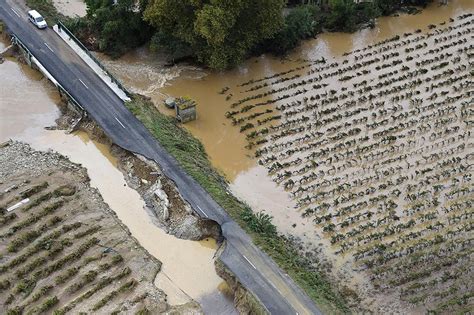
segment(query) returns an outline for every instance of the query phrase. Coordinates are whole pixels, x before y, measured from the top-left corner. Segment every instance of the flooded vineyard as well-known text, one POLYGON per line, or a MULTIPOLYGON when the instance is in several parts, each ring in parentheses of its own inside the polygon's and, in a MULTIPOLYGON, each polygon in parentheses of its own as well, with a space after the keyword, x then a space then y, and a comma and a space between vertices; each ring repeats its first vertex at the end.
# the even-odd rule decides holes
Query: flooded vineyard
POLYGON ((279 232, 301 240, 304 250, 318 268, 332 277, 346 293, 355 290, 361 299, 353 298, 353 304, 382 313, 424 313, 427 309, 450 313, 470 307, 472 286, 465 281, 473 276, 468 263, 471 254, 469 233, 472 223, 472 195, 470 185, 472 138, 472 29, 472 17, 456 18, 474 11, 474 1, 454 0, 443 6, 433 3, 419 14, 378 18, 375 29, 364 29, 353 34, 325 33, 304 43, 284 60, 266 55, 252 58, 232 71, 213 72, 186 65, 166 67, 145 47, 112 61, 102 57, 109 68, 132 90, 150 97, 161 111, 173 115, 161 102, 167 97, 189 96, 198 102, 198 119, 183 126, 203 143, 213 165, 229 179, 231 191, 255 210, 271 214, 279 232))
POLYGON ((473 192, 472 184, 473 160, 472 128, 474 124, 474 100, 473 85, 474 46, 473 42, 474 18, 471 12, 428 27, 429 31, 412 30, 344 54, 342 59, 320 58, 277 73, 250 79, 235 86, 225 86, 221 92, 226 98, 230 108, 225 115, 247 141, 246 147, 266 170, 274 182, 287 191, 294 207, 286 210, 296 213, 310 222, 304 230, 313 229, 336 258, 336 267, 344 266, 356 272, 354 277, 367 280, 372 295, 379 297, 374 310, 404 312, 408 309, 417 312, 435 311, 451 313, 472 309, 472 266, 473 192))

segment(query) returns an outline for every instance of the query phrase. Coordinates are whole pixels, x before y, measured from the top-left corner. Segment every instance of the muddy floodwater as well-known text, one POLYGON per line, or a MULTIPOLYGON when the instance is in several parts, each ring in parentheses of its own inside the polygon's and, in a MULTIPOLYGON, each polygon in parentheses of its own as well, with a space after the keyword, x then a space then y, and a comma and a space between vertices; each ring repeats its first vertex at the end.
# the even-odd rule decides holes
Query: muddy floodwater
MULTIPOLYGON (((145 249, 163 263, 162 268, 155 281, 156 285, 167 293, 168 301, 171 305, 183 304, 193 299, 199 302, 207 314, 234 314, 233 302, 227 291, 223 290, 222 279, 217 276, 214 267, 214 257, 217 247, 216 241, 210 239, 199 242, 183 240, 167 234, 153 223, 151 216, 145 209, 145 203, 136 191, 128 187, 122 173, 116 168, 117 162, 110 152, 109 147, 91 140, 86 133, 80 132, 69 134, 59 130, 49 131, 43 127, 55 125, 55 119, 60 115, 56 104, 59 100, 59 96, 55 88, 37 72, 24 65, 20 65, 14 59, 7 59, 0 67, 0 143, 9 139, 20 140, 31 144, 33 148, 40 150, 54 150, 70 158, 73 162, 82 164, 87 169, 91 182, 91 186, 98 189, 106 202, 128 228, 132 234, 145 249)), ((0 48, 6 43, 1 43, 0 48)))
POLYGON ((256 210, 271 210, 275 222, 282 232, 292 233, 302 237, 314 237, 319 239, 311 224, 301 218, 299 213, 290 210, 296 205, 288 198, 282 187, 276 185, 266 174, 266 170, 257 164, 254 158, 254 151, 245 148, 246 144, 245 135, 225 117, 225 113, 232 110, 230 106, 233 99, 239 99, 246 89, 237 87, 242 83, 252 79, 259 78, 290 70, 312 60, 317 60, 323 57, 329 60, 342 60, 344 53, 358 49, 405 32, 411 32, 417 29, 428 30, 428 25, 441 23, 464 12, 474 9, 474 0, 454 0, 444 7, 435 2, 418 14, 379 18, 375 28, 362 30, 352 34, 342 33, 326 33, 318 35, 316 39, 306 41, 285 59, 264 55, 252 58, 234 70, 222 72, 213 72, 193 66, 183 65, 165 67, 161 57, 151 53, 145 46, 116 60, 111 60, 103 55, 98 54, 110 70, 133 91, 150 97, 162 112, 173 115, 173 111, 166 108, 162 101, 168 97, 189 96, 198 102, 198 119, 184 125, 194 136, 201 140, 214 166, 222 172, 230 182, 230 186, 235 195, 244 200, 256 210), (231 101, 226 101, 226 97, 218 92, 225 87, 229 87, 232 95, 231 101), (297 224, 298 229, 291 228, 291 224, 297 224))
MULTIPOLYGON (((131 90, 151 97, 159 109, 166 114, 173 115, 172 111, 165 108, 162 101, 168 97, 189 96, 198 102, 198 119, 183 126, 201 140, 213 163, 226 177, 234 194, 252 206, 254 210, 271 213, 280 232, 300 237, 304 242, 323 250, 342 283, 366 285, 367 277, 361 277, 350 263, 351 255, 335 255, 336 249, 328 233, 323 233, 315 224, 312 217, 303 218, 296 199, 291 199, 289 194, 269 176, 266 168, 259 165, 254 157, 258 145, 248 148, 249 143, 246 138, 253 130, 260 131, 271 124, 257 123, 257 119, 249 116, 268 108, 273 112, 259 116, 265 118, 286 112, 280 111, 275 107, 303 98, 295 96, 284 101, 276 101, 270 106, 253 107, 247 111, 242 111, 234 117, 246 118, 245 122, 234 127, 231 120, 225 118, 226 114, 272 98, 283 97, 289 91, 293 92, 301 86, 291 87, 283 92, 270 92, 271 88, 281 88, 307 78, 308 63, 317 68, 316 61, 324 57, 327 65, 338 62, 337 71, 345 64, 353 66, 358 60, 348 61, 344 53, 364 49, 399 34, 402 39, 409 37, 408 33, 427 34, 430 24, 441 30, 451 23, 457 24, 454 18, 474 10, 474 0, 458 0, 441 7, 436 1, 419 14, 379 18, 375 28, 362 30, 352 34, 330 33, 318 35, 317 39, 306 41, 284 60, 270 56, 261 56, 252 58, 234 70, 222 72, 214 72, 190 66, 180 65, 168 68, 158 61, 161 56, 155 56, 145 48, 138 49, 118 60, 111 61, 102 56, 108 66, 131 90), (255 123, 255 129, 243 132, 239 130, 248 121, 255 123), (253 96, 257 98, 244 101, 233 108, 232 103, 253 96), (262 78, 260 82, 241 86, 243 82, 262 78), (274 85, 270 88, 262 84, 266 80, 274 85), (224 94, 219 93, 226 86, 230 90, 224 94), (300 75, 300 79, 291 79, 291 75, 300 75), (276 74, 280 74, 271 80, 264 79, 276 74), (281 74, 291 70, 291 74, 281 74), (279 78, 287 80, 277 82, 279 78)), ((381 296, 375 298, 369 295, 368 304, 383 304, 386 312, 400 305, 390 305, 385 301, 397 301, 393 297, 381 296)), ((350 83, 365 84, 357 81, 365 79, 376 82, 383 81, 384 77, 359 76, 350 83)), ((336 80, 327 79, 336 96, 340 92, 340 88, 343 84, 336 80)), ((276 142, 282 144, 282 139, 271 141, 260 147, 269 147, 276 142)), ((408 53, 404 49, 396 52, 406 59, 408 53)), ((283 146, 270 152, 275 154, 284 152, 283 146)), ((439 48, 430 41, 426 50, 439 48)), ((412 108, 405 104, 401 110, 406 111, 412 108)), ((282 170, 280 174, 294 166, 285 166, 282 170)), ((427 58, 430 52, 425 53, 420 59, 427 58)), ((300 165, 294 156, 295 168, 300 165)), ((349 84, 346 89, 356 87, 349 84)), ((268 167, 272 163, 262 162, 268 167)), ((438 76, 437 70, 430 68, 438 76)), ((263 154, 263 158, 272 156, 263 154)))

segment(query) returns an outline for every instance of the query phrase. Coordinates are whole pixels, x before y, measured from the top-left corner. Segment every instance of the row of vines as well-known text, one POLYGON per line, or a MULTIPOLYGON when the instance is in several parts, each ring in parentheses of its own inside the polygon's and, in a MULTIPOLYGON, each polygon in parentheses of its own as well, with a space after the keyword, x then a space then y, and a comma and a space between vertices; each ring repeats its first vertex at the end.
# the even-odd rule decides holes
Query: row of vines
POLYGON ((429 34, 416 30, 345 54, 341 60, 320 60, 280 73, 242 83, 228 100, 232 109, 225 115, 248 139, 247 148, 253 151, 259 164, 265 167, 273 180, 284 187, 295 201, 297 211, 313 222, 316 230, 330 242, 332 252, 351 262, 356 270, 368 276, 374 288, 380 292, 396 292, 407 305, 422 307, 426 312, 447 313, 471 310, 474 305, 472 262, 474 217, 472 174, 474 167, 473 133, 474 121, 474 14, 466 14, 436 26, 431 24, 429 34))

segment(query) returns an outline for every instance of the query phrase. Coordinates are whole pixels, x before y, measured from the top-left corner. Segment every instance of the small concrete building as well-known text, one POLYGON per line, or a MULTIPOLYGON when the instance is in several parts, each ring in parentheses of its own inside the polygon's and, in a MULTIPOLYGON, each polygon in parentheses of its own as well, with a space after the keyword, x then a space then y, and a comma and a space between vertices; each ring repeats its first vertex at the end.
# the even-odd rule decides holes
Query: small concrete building
POLYGON ((189 121, 195 120, 197 118, 196 109, 196 102, 193 100, 187 97, 176 98, 175 103, 176 117, 180 122, 185 123, 189 121))

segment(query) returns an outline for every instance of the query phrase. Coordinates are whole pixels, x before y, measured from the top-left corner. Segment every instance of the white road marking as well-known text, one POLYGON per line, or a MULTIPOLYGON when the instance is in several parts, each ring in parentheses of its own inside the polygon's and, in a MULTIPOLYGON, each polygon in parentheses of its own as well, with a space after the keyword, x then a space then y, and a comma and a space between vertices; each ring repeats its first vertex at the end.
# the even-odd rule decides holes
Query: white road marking
POLYGON ((196 207, 207 217, 205 218, 209 218, 209 217, 197 204, 196 207))
POLYGON ((255 265, 244 255, 243 256, 251 266, 255 269, 257 269, 255 265))
POLYGON ((114 117, 119 124, 125 129, 127 128, 122 124, 122 123, 117 117, 114 117))
POLYGON ((20 17, 19 13, 15 10, 12 8, 10 9, 19 17, 20 17))
POLYGON ((50 51, 54 53, 54 52, 51 48, 47 43, 44 43, 44 44, 50 51))
POLYGON ((80 79, 78 80, 88 89, 89 89, 87 85, 80 79))

